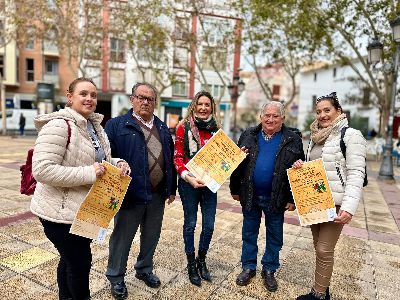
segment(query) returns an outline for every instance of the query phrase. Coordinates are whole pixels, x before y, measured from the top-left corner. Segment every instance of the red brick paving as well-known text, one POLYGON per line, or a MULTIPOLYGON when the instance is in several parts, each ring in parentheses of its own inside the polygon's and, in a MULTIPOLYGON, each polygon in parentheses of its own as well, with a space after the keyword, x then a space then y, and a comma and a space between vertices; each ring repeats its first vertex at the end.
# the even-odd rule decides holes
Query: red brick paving
POLYGON ((36 217, 36 216, 29 211, 26 212, 8 217, 6 217, 0 218, 0 227, 3 227, 11 225, 11 224, 26 220, 31 218, 36 217))
POLYGON ((4 163, 0 164, 0 168, 1 167, 17 170, 20 170, 20 167, 21 163, 17 162, 14 162, 10 163, 4 163))
POLYGON ((398 187, 396 185, 392 184, 388 184, 384 182, 378 181, 377 181, 384 198, 387 204, 389 209, 391 212, 399 230, 400 230, 400 191, 398 187))

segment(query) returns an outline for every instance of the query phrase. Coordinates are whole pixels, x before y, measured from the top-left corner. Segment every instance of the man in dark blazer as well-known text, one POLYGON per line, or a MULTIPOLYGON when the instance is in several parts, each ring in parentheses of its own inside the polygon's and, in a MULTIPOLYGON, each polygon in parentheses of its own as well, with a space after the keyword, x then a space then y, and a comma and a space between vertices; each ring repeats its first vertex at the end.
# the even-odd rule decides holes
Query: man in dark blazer
POLYGON ((114 220, 114 230, 110 238, 109 247, 109 257, 106 275, 111 284, 111 293, 115 299, 124 299, 129 295, 124 280, 128 257, 132 242, 139 226, 141 231, 140 238, 140 250, 135 266, 136 278, 144 281, 149 287, 156 288, 160 286, 160 280, 153 272, 153 256, 160 236, 165 205, 165 201, 172 203, 175 197, 177 182, 176 170, 173 166, 173 157, 174 149, 172 137, 166 125, 153 114, 157 100, 157 91, 153 86, 147 83, 137 83, 132 89, 130 100, 132 108, 127 114, 111 119, 106 123, 105 130, 109 138, 113 157, 118 157, 125 160, 130 166, 132 179, 120 210, 114 220))

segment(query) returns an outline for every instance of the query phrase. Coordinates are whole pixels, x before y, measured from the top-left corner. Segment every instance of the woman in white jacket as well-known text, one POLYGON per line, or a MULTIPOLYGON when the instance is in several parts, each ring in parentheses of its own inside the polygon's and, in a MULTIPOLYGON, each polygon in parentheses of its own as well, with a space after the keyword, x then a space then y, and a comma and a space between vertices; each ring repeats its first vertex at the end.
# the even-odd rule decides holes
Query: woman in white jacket
POLYGON ((103 175, 106 169, 100 163, 105 160, 119 167, 123 176, 130 173, 130 168, 125 161, 111 158, 110 146, 106 135, 100 124, 103 119, 102 115, 94 113, 97 103, 97 88, 91 79, 83 78, 77 78, 70 84, 67 95, 68 102, 66 108, 54 113, 38 116, 35 120, 35 125, 39 133, 35 144, 32 165, 32 174, 38 182, 31 203, 31 211, 39 217, 47 237, 57 249, 60 255, 60 259, 57 271, 57 279, 59 291, 59 299, 77 299, 81 300, 90 298, 89 283, 89 275, 92 258, 90 244, 92 240, 68 233, 76 213, 96 178, 103 175))
MULTIPOLYGON (((311 138, 306 157, 307 162, 322 157, 338 215, 334 221, 312 225, 311 228, 316 256, 315 281, 310 293, 296 298, 300 300, 315 299, 330 299, 329 288, 334 262, 334 250, 344 225, 350 222, 357 209, 358 204, 362 196, 362 191, 365 174, 366 154, 366 142, 360 131, 352 128, 347 128, 343 139, 346 146, 346 157, 343 156, 340 146, 342 128, 348 127, 348 122, 335 93, 320 97, 316 101, 316 119, 311 125, 311 138)), ((303 161, 299 160, 293 164, 293 168, 301 168, 303 161)))

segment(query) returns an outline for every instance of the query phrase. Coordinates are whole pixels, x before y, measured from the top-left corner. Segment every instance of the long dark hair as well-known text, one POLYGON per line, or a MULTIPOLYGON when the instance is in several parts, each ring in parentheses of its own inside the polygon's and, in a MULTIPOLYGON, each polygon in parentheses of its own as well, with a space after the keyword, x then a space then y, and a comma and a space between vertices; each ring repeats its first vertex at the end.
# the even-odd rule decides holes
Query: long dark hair
POLYGON ((315 105, 316 105, 321 101, 325 100, 330 102, 333 107, 337 110, 340 110, 343 114, 343 110, 341 106, 337 97, 337 96, 336 92, 332 92, 331 94, 323 96, 317 97, 315 105))

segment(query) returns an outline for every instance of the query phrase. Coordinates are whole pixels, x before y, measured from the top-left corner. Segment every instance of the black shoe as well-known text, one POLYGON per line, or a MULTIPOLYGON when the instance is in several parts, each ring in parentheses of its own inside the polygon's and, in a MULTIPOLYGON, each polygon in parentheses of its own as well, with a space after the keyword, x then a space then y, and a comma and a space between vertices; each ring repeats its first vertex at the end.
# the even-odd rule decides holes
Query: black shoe
POLYGON ((140 280, 144 281, 146 285, 152 288, 156 288, 160 287, 161 283, 159 278, 154 274, 151 272, 147 273, 136 273, 135 277, 140 280))
POLYGON ((196 264, 200 277, 204 280, 211 282, 211 276, 207 267, 205 259, 206 259, 206 252, 202 251, 199 251, 198 256, 198 257, 196 260, 196 264))
POLYGON ((303 295, 300 296, 295 299, 297 300, 316 300, 319 298, 316 298, 310 291, 310 293, 303 295))
POLYGON ((195 254, 193 253, 188 253, 190 254, 186 254, 188 263, 187 266, 189 279, 191 283, 195 285, 200 287, 201 285, 201 278, 200 278, 196 264, 195 254))
POLYGON ((268 291, 273 292, 275 292, 278 288, 278 284, 275 278, 274 273, 275 272, 267 271, 262 271, 262 277, 264 280, 264 284, 268 291))
POLYGON ((124 282, 124 281, 116 283, 111 283, 111 293, 114 298, 120 300, 118 299, 123 299, 127 298, 128 294, 127 288, 124 282))
POLYGON ((300 296, 295 299, 298 300, 317 300, 319 299, 330 300, 331 298, 330 299, 329 286, 326 290, 325 296, 324 298, 318 297, 314 294, 315 292, 313 288, 310 293, 303 295, 300 296))
POLYGON ((249 284, 252 278, 256 275, 256 271, 254 270, 249 269, 245 269, 238 275, 236 280, 236 284, 240 286, 245 286, 249 284))

